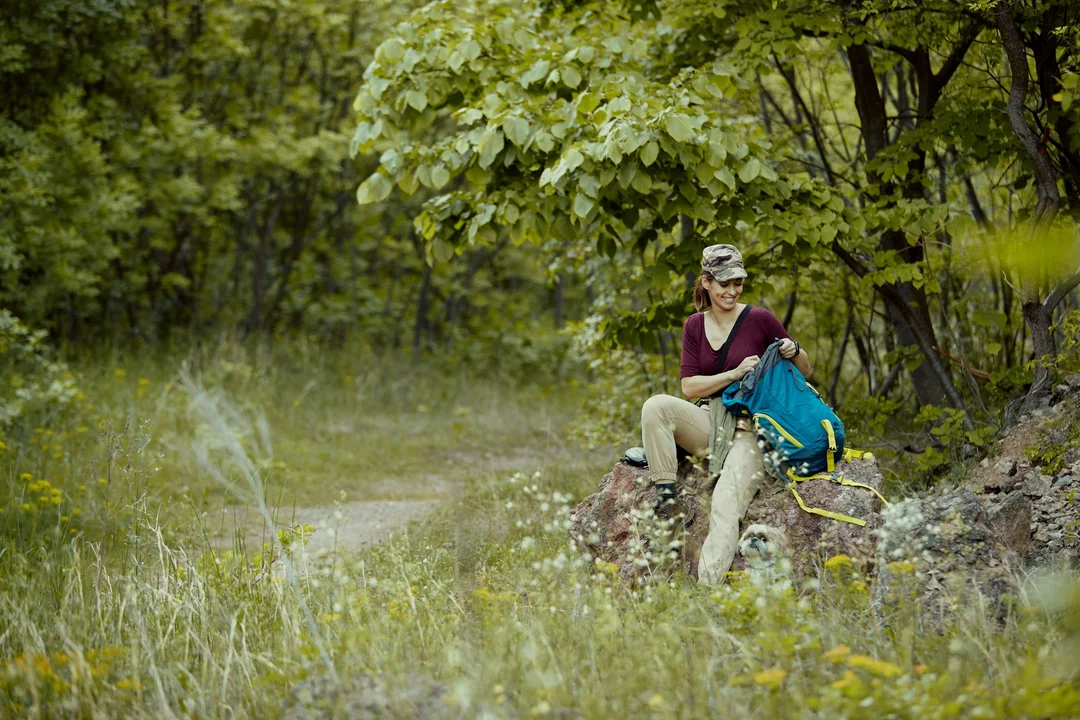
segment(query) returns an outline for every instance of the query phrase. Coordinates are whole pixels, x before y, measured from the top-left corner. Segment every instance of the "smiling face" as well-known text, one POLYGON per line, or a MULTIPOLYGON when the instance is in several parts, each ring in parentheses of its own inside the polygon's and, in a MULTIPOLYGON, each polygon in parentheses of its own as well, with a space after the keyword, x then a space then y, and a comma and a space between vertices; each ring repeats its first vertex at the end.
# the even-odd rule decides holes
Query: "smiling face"
POLYGON ((708 291, 712 306, 721 311, 733 311, 743 291, 743 279, 739 278, 730 280, 720 281, 711 278, 706 280, 705 286, 708 291))

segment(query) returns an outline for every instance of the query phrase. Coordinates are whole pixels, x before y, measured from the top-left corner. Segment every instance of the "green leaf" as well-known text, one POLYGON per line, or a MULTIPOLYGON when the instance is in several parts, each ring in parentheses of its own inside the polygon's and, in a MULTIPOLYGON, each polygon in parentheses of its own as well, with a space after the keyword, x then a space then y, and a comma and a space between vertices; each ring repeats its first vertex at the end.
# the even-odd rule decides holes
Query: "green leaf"
POLYGON ((758 177, 761 169, 761 163, 755 158, 751 158, 738 170, 739 179, 745 184, 749 183, 758 177))
POLYGON ((545 130, 538 130, 533 137, 534 143, 542 152, 547 153, 551 151, 554 147, 554 140, 551 134, 545 130))
POLYGON ((520 117, 510 117, 504 120, 503 127, 506 135, 517 147, 524 147, 529 136, 530 128, 528 121, 520 117))
POLYGON ((601 101, 592 93, 588 92, 584 92, 577 98, 577 109, 578 115, 586 115, 593 112, 599 106, 601 101))
POLYGON ((652 182, 650 177, 645 171, 638 171, 635 175, 631 185, 641 194, 648 194, 652 188, 652 182))
POLYGON ((564 162, 568 171, 572 171, 579 167, 584 161, 584 155, 576 148, 572 148, 566 155, 563 162, 564 162))
POLYGON ((582 219, 585 219, 593 209, 595 204, 593 200, 583 193, 578 193, 575 198, 573 205, 573 211, 576 216, 582 219))
POLYGON ((592 198, 596 198, 601 187, 600 181, 591 175, 587 174, 583 174, 579 177, 578 182, 579 186, 585 194, 592 198))
POLYGON ((404 47, 398 39, 391 38, 382 43, 376 52, 376 59, 389 65, 392 65, 400 61, 404 54, 404 47))
POLYGON ((420 113, 427 107, 428 102, 425 92, 418 90, 411 90, 406 93, 406 101, 408 105, 420 113))
POLYGON ((669 114, 665 121, 665 126, 668 133, 672 138, 678 142, 684 142, 693 136, 693 128, 690 119, 684 115, 678 114, 669 114))
POLYGON ((566 86, 572 89, 577 87, 581 83, 582 78, 579 72, 572 66, 568 66, 561 70, 561 79, 566 86))
POLYGON ((435 238, 433 242, 433 252, 435 259, 441 262, 449 261, 454 256, 454 246, 441 238, 435 238))
POLYGON ((722 167, 715 171, 714 177, 718 180, 725 184, 730 190, 734 190, 736 185, 735 178, 727 167, 722 167))
POLYGON ((527 71, 520 77, 520 84, 525 87, 546 77, 549 71, 550 65, 547 60, 539 60, 527 71))
POLYGON ((363 205, 384 201, 389 195, 393 186, 389 179, 377 171, 361 184, 357 191, 357 203, 363 205))
POLYGON ((502 131, 498 129, 494 129, 489 127, 481 137, 478 144, 479 158, 479 164, 481 168, 487 168, 493 163, 495 158, 504 148, 504 137, 502 131))
POLYGON ((431 172, 431 181, 435 189, 440 189, 448 183, 450 179, 450 172, 444 165, 440 163, 433 168, 431 172))
POLYGON ((658 145, 655 141, 651 141, 645 145, 640 154, 641 163, 646 167, 651 166, 658 156, 659 149, 658 145))

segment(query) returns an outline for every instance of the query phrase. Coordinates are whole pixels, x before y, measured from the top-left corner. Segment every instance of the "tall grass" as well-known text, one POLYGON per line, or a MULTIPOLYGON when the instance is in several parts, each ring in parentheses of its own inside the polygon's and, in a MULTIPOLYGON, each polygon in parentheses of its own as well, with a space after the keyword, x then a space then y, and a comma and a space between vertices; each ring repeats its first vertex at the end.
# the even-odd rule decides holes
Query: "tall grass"
POLYGON ((1064 717, 1080 715, 1080 694, 1061 655, 1075 644, 1077 602, 1066 585, 1048 595, 1061 604, 1054 611, 1026 601, 1001 625, 972 605, 961 607, 943 631, 931 631, 915 596, 885 623, 872 608, 863 569, 836 561, 808 586, 756 585, 744 579, 716 589, 680 579, 632 588, 619 583, 617 570, 573 550, 566 536, 567 510, 596 483, 611 459, 580 454, 559 439, 574 408, 565 396, 459 376, 451 389, 436 370, 417 368, 396 389, 393 370, 346 392, 343 368, 360 361, 327 358, 292 372, 238 353, 192 363, 183 382, 178 369, 130 362, 101 368, 85 386, 87 404, 74 414, 14 433, 5 457, 0 582, 0 713, 13 717, 307 717, 438 714, 450 717, 580 716, 737 717, 1064 717), (250 553, 214 550, 198 529, 203 510, 199 487, 215 498, 244 487, 244 502, 273 502, 275 462, 290 468, 283 480, 306 485, 291 501, 329 503, 339 492, 328 469, 310 479, 289 474, 364 453, 368 469, 347 481, 353 494, 381 485, 398 468, 402 483, 425 482, 401 462, 412 432, 425 432, 426 472, 457 472, 442 510, 424 525, 368 551, 305 560, 304 528, 285 528, 250 553), (368 433, 356 432, 351 443, 333 443, 323 424, 354 421, 360 409, 399 435, 373 433, 377 447, 359 451, 368 433), (463 445, 470 453, 509 452, 519 468, 481 461, 449 467, 463 445), (436 688, 418 700, 415 687, 436 688))

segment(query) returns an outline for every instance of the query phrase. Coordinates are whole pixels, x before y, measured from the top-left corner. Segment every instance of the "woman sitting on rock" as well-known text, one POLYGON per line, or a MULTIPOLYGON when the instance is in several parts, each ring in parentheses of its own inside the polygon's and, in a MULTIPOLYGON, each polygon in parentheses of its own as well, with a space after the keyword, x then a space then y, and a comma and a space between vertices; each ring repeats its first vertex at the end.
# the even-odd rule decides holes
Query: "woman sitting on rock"
POLYGON ((695 283, 693 299, 696 311, 684 323, 680 374, 682 394, 700 404, 663 394, 650 397, 642 407, 642 441, 656 489, 661 513, 675 505, 677 460, 676 445, 693 454, 709 453, 709 475, 718 477, 712 497, 709 533, 701 550, 698 572, 700 582, 718 583, 730 567, 737 548, 740 521, 764 478, 763 455, 748 419, 736 419, 724 407, 718 397, 726 387, 738 381, 755 368, 766 348, 777 339, 784 339, 779 354, 791 360, 806 377, 811 373, 807 353, 792 339, 778 319, 766 309, 739 303, 746 274, 740 252, 732 245, 712 245, 703 250, 702 272, 695 283))

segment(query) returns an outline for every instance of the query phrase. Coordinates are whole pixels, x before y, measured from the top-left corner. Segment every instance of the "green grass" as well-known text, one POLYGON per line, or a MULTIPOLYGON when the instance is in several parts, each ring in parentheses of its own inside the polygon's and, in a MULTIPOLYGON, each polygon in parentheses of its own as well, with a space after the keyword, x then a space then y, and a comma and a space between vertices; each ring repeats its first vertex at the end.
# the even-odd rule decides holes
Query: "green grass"
MULTIPOLYGON (((1080 693, 1074 681, 1080 601, 1067 588, 1031 596, 1000 626, 973 604, 962 605, 943 632, 934 632, 915 601, 901 604, 887 620, 870 608, 865 576, 842 564, 797 590, 738 582, 717 589, 697 586, 685 578, 631 589, 568 544, 565 513, 609 469, 615 452, 582 454, 562 439, 578 408, 573 390, 545 391, 428 367, 371 364, 344 354, 294 352, 260 360, 234 346, 193 359, 186 381, 175 360, 129 357, 87 364, 82 405, 65 414, 43 415, 9 434, 3 460, 0 571, 0 715, 15 717, 276 717, 298 680, 335 677, 349 688, 356 674, 375 673, 387 684, 394 716, 408 716, 405 691, 428 678, 449 690, 436 706, 449 717, 1067 717, 1080 715, 1080 693), (214 551, 201 538, 198 519, 229 499, 220 479, 244 492, 255 467, 267 470, 270 502, 330 505, 345 491, 350 499, 423 496, 433 476, 450 478, 445 504, 428 523, 371 550, 337 556, 323 564, 299 563, 305 530, 283 531, 275 544, 247 554, 214 551), (1073 611, 1055 612, 1036 601, 1047 598, 1072 603, 1073 611)), ((317 692, 290 700, 308 710, 333 699, 317 692)), ((348 716, 346 692, 338 715, 348 716)))

